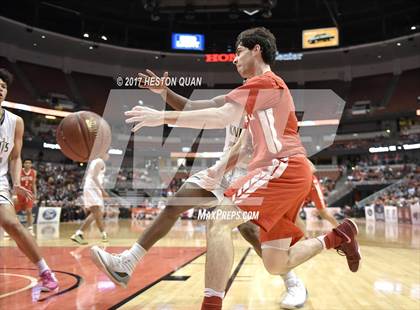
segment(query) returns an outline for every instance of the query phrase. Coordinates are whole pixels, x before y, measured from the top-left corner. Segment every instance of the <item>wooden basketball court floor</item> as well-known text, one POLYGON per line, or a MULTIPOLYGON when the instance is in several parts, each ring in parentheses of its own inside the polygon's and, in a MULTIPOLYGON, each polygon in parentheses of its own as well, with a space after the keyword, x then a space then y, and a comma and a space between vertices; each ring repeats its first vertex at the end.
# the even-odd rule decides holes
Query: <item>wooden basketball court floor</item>
MULTIPOLYGON (((49 264, 55 271, 61 285, 60 290, 54 293, 40 293, 36 285, 37 274, 35 269, 16 247, 13 241, 5 240, 0 231, 0 309, 191 309, 200 309, 204 283, 205 244, 205 225, 201 222, 185 220, 179 221, 169 235, 159 242, 139 265, 127 289, 116 287, 89 260, 89 245, 98 244, 106 246, 110 251, 119 252, 133 243, 150 221, 121 220, 117 222, 108 222, 107 226, 110 233, 110 243, 101 244, 96 228, 92 227, 87 236, 90 242, 88 246, 77 246, 68 239, 78 225, 74 223, 65 223, 58 226, 36 227, 38 241, 49 264)), ((333 251, 326 251, 296 269, 296 273, 303 279, 310 294, 304 309, 420 309, 420 226, 401 224, 370 223, 359 221, 359 237, 363 258, 362 266, 358 273, 352 273, 348 270, 345 258, 338 255, 333 251)), ((258 256, 240 236, 238 232, 234 232, 235 260, 229 287, 224 302, 224 309, 280 309, 279 302, 284 291, 284 285, 280 277, 271 275, 266 272, 258 256)), ((309 234, 315 235, 330 228, 325 221, 306 222, 309 234)))

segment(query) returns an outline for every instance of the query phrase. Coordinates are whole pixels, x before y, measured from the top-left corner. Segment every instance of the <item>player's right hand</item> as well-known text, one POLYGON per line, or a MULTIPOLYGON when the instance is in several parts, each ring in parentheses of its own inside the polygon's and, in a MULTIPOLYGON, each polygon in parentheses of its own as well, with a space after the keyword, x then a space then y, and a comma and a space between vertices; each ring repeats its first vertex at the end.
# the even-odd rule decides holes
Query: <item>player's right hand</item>
POLYGON ((164 72, 164 73, 163 77, 159 78, 155 73, 148 69, 146 69, 146 71, 147 75, 143 73, 138 73, 139 80, 138 87, 141 88, 148 89, 153 92, 159 94, 163 93, 167 88, 166 83, 165 83, 168 78, 168 72, 164 72), (156 82, 159 81, 159 83, 156 82))
POLYGON ((23 187, 19 185, 15 185, 13 188, 13 192, 17 195, 23 196, 24 197, 28 200, 33 201, 34 199, 33 193, 29 190, 24 187, 23 187))

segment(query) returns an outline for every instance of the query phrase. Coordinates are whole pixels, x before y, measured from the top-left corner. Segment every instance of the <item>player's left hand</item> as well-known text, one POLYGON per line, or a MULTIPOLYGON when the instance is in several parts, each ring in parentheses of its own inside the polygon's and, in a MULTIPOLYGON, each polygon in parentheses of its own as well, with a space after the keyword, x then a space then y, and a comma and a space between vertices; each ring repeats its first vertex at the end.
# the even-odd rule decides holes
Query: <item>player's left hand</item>
POLYGON ((14 185, 13 190, 15 194, 20 195, 24 197, 28 200, 33 201, 34 199, 33 193, 29 190, 24 187, 23 187, 19 185, 14 185))
POLYGON ((126 123, 128 124, 132 123, 136 123, 132 130, 134 132, 138 131, 141 127, 154 127, 159 126, 164 124, 164 111, 160 111, 150 108, 142 106, 136 106, 131 110, 125 112, 125 116, 130 117, 126 119, 126 123))

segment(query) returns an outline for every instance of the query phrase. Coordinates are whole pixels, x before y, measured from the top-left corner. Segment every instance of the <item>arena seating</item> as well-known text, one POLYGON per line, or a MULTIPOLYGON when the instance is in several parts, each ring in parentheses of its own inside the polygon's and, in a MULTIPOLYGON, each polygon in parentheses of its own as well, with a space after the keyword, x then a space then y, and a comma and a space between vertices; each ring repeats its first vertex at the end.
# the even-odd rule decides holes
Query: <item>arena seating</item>
POLYGON ((8 90, 8 94, 7 99, 11 101, 28 104, 35 104, 36 98, 32 97, 30 93, 27 91, 18 75, 16 73, 13 67, 13 64, 3 57, 0 57, 0 68, 4 68, 10 72, 14 75, 14 80, 12 84, 8 90))
POLYGON ((380 75, 375 75, 373 76, 356 78, 351 81, 351 86, 348 101, 347 108, 350 108, 355 102, 360 101, 370 101, 372 105, 378 106, 383 102, 387 88, 391 86, 390 85, 392 80, 392 74, 384 74, 380 75))
POLYGON ((115 82, 109 77, 98 76, 76 72, 72 72, 71 75, 75 82, 77 86, 86 105, 93 111, 101 115, 103 111, 108 98, 109 92, 115 86, 115 82))
POLYGON ((408 207, 420 201, 420 174, 413 174, 404 179, 399 185, 385 191, 374 201, 374 205, 390 206, 403 207, 408 207))
POLYGON ((420 95, 420 87, 419 89, 420 81, 420 69, 416 69, 403 72, 398 82, 398 84, 390 100, 389 105, 389 113, 402 111, 401 110, 403 106, 406 111, 412 110, 414 111, 419 108, 419 103, 418 98, 420 95))
POLYGON ((48 95, 54 93, 64 95, 70 99, 74 99, 65 77, 64 72, 58 69, 33 64, 24 62, 18 62, 19 67, 20 67, 37 91, 40 97, 43 98, 48 97, 48 95))

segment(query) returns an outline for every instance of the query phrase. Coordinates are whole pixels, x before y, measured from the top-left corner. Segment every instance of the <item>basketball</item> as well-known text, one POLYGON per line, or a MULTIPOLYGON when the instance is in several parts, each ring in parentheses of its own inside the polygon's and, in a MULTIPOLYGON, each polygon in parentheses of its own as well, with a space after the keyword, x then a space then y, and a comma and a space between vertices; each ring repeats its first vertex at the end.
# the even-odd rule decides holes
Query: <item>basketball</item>
POLYGON ((81 162, 87 162, 90 158, 94 158, 108 150, 111 143, 111 130, 109 124, 101 117, 95 113, 87 111, 79 111, 66 116, 60 123, 56 132, 56 138, 63 154, 74 161, 81 162))

